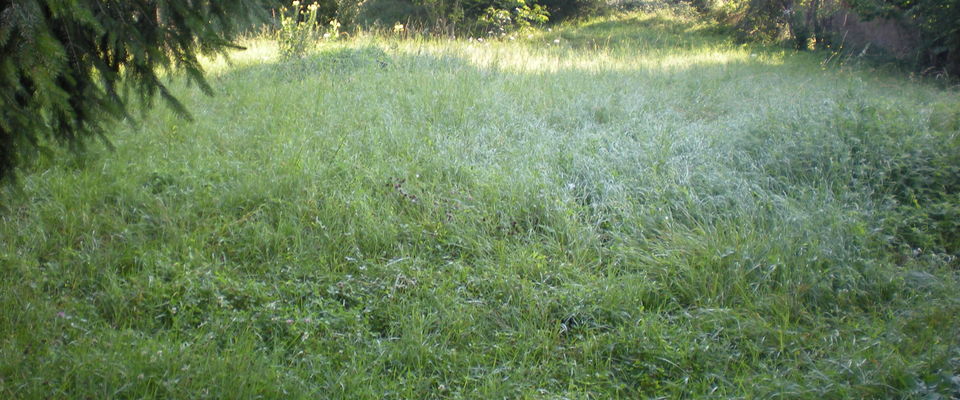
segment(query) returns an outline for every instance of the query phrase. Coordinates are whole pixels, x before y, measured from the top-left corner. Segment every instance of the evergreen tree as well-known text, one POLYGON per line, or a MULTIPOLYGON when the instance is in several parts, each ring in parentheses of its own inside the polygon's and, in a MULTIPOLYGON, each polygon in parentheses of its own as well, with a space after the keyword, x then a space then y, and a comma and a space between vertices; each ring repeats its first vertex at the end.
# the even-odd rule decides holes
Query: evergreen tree
POLYGON ((167 89, 158 76, 158 70, 183 71, 190 80, 209 93, 211 89, 204 79, 197 55, 221 52, 231 46, 230 40, 259 6, 257 0, 0 0, 0 178, 11 178, 15 167, 49 145, 64 145, 76 150, 81 149, 86 138, 102 137, 110 122, 126 116, 128 101, 138 99, 149 106, 157 94, 182 115, 188 116, 187 111, 167 89))

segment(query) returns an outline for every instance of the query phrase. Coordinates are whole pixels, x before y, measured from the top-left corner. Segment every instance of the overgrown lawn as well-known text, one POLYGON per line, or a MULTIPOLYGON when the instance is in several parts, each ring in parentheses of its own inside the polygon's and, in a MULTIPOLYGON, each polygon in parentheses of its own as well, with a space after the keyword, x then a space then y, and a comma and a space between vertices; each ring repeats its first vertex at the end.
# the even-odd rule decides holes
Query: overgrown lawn
POLYGON ((208 62, 215 98, 181 85, 175 90, 196 118, 190 123, 164 108, 152 109, 138 125, 121 125, 111 137, 115 151, 95 144, 86 155, 34 166, 0 196, 0 396, 12 398, 510 398, 555 399, 681 397, 874 398, 960 396, 960 263, 960 102, 957 92, 831 61, 825 53, 801 53, 735 44, 706 23, 665 13, 626 15, 493 40, 366 37, 323 43, 303 60, 279 60, 271 40, 253 39, 231 59, 208 62))

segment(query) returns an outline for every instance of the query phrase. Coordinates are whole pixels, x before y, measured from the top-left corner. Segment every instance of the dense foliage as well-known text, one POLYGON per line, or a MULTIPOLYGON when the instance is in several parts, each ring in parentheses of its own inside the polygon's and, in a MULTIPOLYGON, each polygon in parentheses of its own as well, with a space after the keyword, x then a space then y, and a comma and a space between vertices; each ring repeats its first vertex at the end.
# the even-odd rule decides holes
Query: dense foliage
POLYGON ((853 0, 845 1, 823 0, 735 0, 726 2, 713 0, 693 0, 694 4, 701 10, 712 14, 736 27, 744 39, 772 42, 789 42, 799 49, 829 45, 834 37, 843 35, 831 28, 828 20, 839 11, 851 10, 867 20, 880 18, 895 21, 907 32, 912 33, 918 40, 914 55, 918 67, 941 69, 953 74, 960 74, 960 0, 853 0))
POLYGON ((220 51, 230 46, 230 36, 242 27, 241 22, 251 13, 255 0, 206 0, 188 1, 166 0, 88 0, 72 1, 40 0, 17 0, 5 3, 0 10, 0 177, 12 176, 13 168, 42 149, 56 143, 80 148, 86 138, 103 135, 106 123, 127 115, 127 104, 131 95, 148 104, 157 93, 184 116, 188 112, 168 90, 158 74, 161 69, 184 71, 190 80, 209 92, 196 55, 220 51))
POLYGON ((921 58, 920 63, 927 66, 938 68, 943 68, 954 74, 960 74, 960 0, 850 0, 850 4, 860 14, 869 18, 889 18, 902 21, 915 29, 920 39, 918 54, 921 58))
POLYGON ((799 49, 807 48, 811 40, 820 45, 828 43, 830 39, 824 23, 838 8, 838 3, 830 0, 737 0, 725 2, 708 0, 696 0, 692 3, 701 11, 709 13, 730 24, 736 28, 742 39, 765 42, 789 42, 799 49))
POLYGON ((607 1, 603 0, 540 0, 539 3, 545 6, 555 20, 562 20, 586 17, 599 13, 609 7, 607 1))
POLYGON ((369 24, 391 24, 395 22, 409 23, 443 33, 465 33, 500 32, 528 27, 547 22, 548 11, 536 0, 373 0, 361 12, 362 18, 369 24))
POLYGON ((315 3, 309 1, 301 2, 301 8, 317 3, 321 22, 336 20, 348 31, 363 26, 381 26, 389 28, 397 23, 409 25, 436 33, 489 34, 521 29, 543 24, 549 20, 554 22, 593 15, 609 7, 605 0, 427 0, 319 0, 315 3))

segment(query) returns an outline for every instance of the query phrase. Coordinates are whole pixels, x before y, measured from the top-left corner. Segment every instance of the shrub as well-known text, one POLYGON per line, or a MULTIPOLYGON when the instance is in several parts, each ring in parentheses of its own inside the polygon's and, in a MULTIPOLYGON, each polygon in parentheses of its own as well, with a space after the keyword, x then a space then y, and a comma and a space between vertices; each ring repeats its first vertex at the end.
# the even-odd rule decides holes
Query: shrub
POLYGON ((280 57, 287 58, 302 58, 307 49, 317 38, 317 24, 319 4, 304 5, 295 0, 292 5, 292 11, 284 7, 280 7, 280 27, 277 33, 280 57))
POLYGON ((409 27, 420 28, 434 33, 451 34, 458 32, 462 34, 480 34, 492 32, 499 33, 522 29, 548 22, 549 11, 536 0, 370 0, 365 2, 357 17, 363 24, 389 27, 399 23, 409 27))
POLYGON ((360 19, 368 25, 377 24, 384 26, 391 26, 396 23, 414 26, 428 27, 435 32, 452 33, 456 31, 466 34, 476 34, 494 32, 500 33, 512 30, 516 30, 553 21, 579 18, 597 14, 613 7, 605 0, 369 0, 363 3, 363 8, 360 12, 360 19))
POLYGON ((541 25, 547 22, 549 14, 543 6, 534 3, 532 7, 523 0, 517 0, 511 3, 503 4, 508 8, 496 8, 492 6, 487 8, 484 13, 479 19, 479 28, 491 34, 503 34, 510 31, 527 29, 535 25, 541 25))
POLYGON ((939 69, 953 75, 960 74, 960 0, 853 0, 845 1, 821 0, 695 0, 691 3, 702 12, 707 13, 736 28, 742 39, 767 42, 792 42, 797 49, 806 49, 811 42, 819 45, 830 44, 830 34, 828 20, 837 11, 847 9, 854 11, 861 17, 868 20, 880 18, 896 21, 908 31, 913 32, 920 41, 915 52, 917 67, 939 69))
POLYGON ((850 0, 849 3, 853 9, 866 18, 887 18, 897 20, 915 29, 920 40, 920 45, 917 51, 921 65, 934 68, 941 68, 954 75, 960 74, 960 0, 850 0))
POLYGON ((344 28, 350 30, 356 29, 359 17, 365 5, 366 0, 336 0, 336 11, 335 20, 344 28))
POLYGON ((828 0, 737 0, 726 2, 711 0, 698 0, 693 3, 695 7, 736 28, 742 40, 750 40, 770 43, 775 42, 788 42, 798 49, 807 49, 812 42, 818 46, 829 44, 829 36, 825 28, 827 19, 831 17, 837 8, 837 4, 828 0))
POLYGON ((608 7, 607 1, 603 0, 542 0, 538 2, 544 6, 553 18, 554 21, 557 21, 587 17, 598 13, 604 10, 608 7))
POLYGON ((359 17, 358 17, 362 24, 369 25, 393 26, 398 23, 403 24, 408 24, 411 22, 425 20, 422 7, 418 6, 409 0, 371 0, 366 2, 359 17))

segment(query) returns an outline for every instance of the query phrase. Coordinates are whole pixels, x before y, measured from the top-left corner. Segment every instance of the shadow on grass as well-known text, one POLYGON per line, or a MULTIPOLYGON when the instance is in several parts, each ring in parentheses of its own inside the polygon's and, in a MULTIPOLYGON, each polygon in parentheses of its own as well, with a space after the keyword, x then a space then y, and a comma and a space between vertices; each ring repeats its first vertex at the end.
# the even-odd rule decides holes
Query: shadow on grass
POLYGON ((658 15, 641 15, 617 20, 602 20, 560 29, 558 34, 575 48, 593 48, 629 46, 641 49, 694 49, 704 47, 715 47, 732 43, 731 37, 722 34, 717 27, 658 15))

